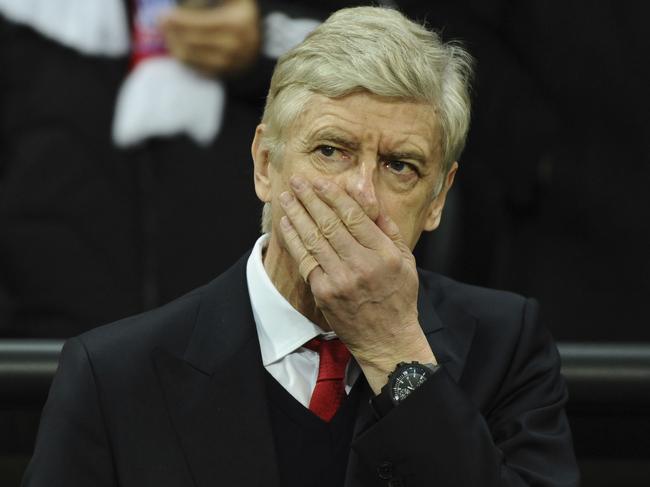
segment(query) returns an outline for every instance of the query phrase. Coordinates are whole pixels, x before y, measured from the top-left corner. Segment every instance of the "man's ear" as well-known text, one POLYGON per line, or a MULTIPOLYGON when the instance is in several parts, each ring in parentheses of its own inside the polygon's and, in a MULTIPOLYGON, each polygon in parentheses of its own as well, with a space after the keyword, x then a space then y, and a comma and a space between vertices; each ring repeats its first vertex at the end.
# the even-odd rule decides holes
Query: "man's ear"
POLYGON ((259 124, 256 129, 251 148, 252 157, 254 162, 254 180, 255 190, 258 197, 262 202, 269 202, 271 199, 271 181, 269 176, 270 154, 268 149, 262 142, 266 129, 266 124, 259 124))
POLYGON ((454 181, 455 175, 458 169, 458 163, 454 162, 447 174, 442 188, 440 192, 433 200, 430 205, 424 227, 425 232, 435 230, 439 226, 447 194, 449 190, 452 186, 454 181))

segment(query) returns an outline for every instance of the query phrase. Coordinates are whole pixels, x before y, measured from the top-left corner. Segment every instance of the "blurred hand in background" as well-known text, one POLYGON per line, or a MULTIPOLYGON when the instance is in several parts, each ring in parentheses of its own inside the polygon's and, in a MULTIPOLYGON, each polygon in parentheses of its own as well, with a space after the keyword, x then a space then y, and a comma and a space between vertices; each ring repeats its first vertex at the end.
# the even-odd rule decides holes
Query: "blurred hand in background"
POLYGON ((247 68, 257 57, 260 47, 260 16, 257 2, 253 0, 226 0, 218 5, 205 7, 179 6, 162 19, 161 27, 168 49, 172 56, 209 76, 227 76, 236 74, 247 68))

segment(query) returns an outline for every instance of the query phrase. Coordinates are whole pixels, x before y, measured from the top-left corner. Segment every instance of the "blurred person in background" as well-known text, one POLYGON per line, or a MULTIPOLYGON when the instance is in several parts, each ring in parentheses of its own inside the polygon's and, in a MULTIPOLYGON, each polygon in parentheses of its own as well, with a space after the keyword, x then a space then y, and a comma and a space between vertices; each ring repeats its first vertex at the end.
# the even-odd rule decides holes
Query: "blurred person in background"
POLYGON ((245 189, 252 177, 250 169, 232 163, 246 159, 249 138, 257 123, 265 87, 275 58, 298 42, 319 23, 315 19, 291 17, 277 9, 299 10, 288 5, 240 0, 222 2, 187 2, 175 7, 171 2, 74 1, 51 2, 0 0, 1 125, 0 202, 0 333, 4 336, 68 337, 93 326, 167 302, 220 271, 246 248, 258 231, 254 220, 240 217, 258 213, 258 202, 245 189), (176 84, 180 73, 180 83, 189 82, 208 98, 193 97, 176 84), (240 213, 228 211, 233 196, 239 197, 240 213), (218 230, 221 224, 233 229, 226 239, 218 230), (138 85, 148 68, 153 77, 138 85), (130 113, 124 114, 119 102, 125 100, 130 113), (207 119, 209 128, 200 126, 207 119))
MULTIPOLYGON (((6 293, 0 312, 0 329, 5 336, 65 337, 118 317, 140 311, 179 294, 224 265, 229 255, 239 255, 243 241, 255 234, 255 225, 245 226, 237 215, 222 211, 232 191, 249 180, 246 173, 235 169, 229 162, 244 157, 246 140, 257 122, 257 94, 242 86, 237 77, 254 76, 245 69, 254 69, 261 45, 260 13, 256 1, 236 0, 205 8, 171 7, 160 26, 171 53, 201 70, 199 77, 224 79, 226 95, 219 107, 213 103, 209 108, 228 122, 199 144, 181 129, 148 133, 117 147, 113 140, 115 103, 136 53, 137 41, 129 42, 130 18, 137 18, 137 9, 156 2, 125 3, 117 2, 3 2, 0 11, 6 17, 2 22, 2 182, 0 196, 0 259, 2 285, 6 293), (226 240, 213 230, 215 221, 226 223, 237 230, 226 240), (186 54, 194 41, 203 43, 203 56, 189 61, 186 54), (213 35, 196 38, 210 28, 213 35)), ((242 207, 254 212, 258 204, 244 197, 242 207)), ((155 121, 158 113, 144 114, 155 121)), ((173 85, 166 92, 175 94, 173 85)))

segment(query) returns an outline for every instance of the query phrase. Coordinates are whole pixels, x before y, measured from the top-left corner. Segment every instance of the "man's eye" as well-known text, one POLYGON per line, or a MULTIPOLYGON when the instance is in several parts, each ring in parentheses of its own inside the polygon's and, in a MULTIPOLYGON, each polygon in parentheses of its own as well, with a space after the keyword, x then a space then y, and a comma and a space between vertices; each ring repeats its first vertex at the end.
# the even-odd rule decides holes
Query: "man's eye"
POLYGON ((412 165, 402 161, 395 160, 393 161, 387 161, 386 166, 392 171, 398 174, 406 174, 416 171, 412 165))
POLYGON ((330 146, 319 146, 317 150, 323 155, 327 157, 330 157, 334 155, 334 153, 338 150, 334 147, 330 146))

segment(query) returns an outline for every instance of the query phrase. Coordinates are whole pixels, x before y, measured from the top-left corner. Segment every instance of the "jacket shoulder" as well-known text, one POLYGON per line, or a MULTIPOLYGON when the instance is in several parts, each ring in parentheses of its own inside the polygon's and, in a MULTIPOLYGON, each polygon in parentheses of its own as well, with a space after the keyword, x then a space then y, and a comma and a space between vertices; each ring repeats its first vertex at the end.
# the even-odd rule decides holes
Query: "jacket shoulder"
POLYGON ((448 308, 459 309, 484 323, 489 322, 503 323, 513 321, 520 321, 525 308, 527 304, 535 301, 512 292, 494 289, 463 283, 430 271, 420 270, 421 283, 435 299, 434 305, 435 309, 448 308))
POLYGON ((156 348, 163 348, 173 353, 182 354, 193 329, 201 300, 207 286, 203 286, 158 308, 95 328, 76 337, 83 345, 93 363, 115 366, 120 363, 128 367, 138 366, 143 360, 148 362, 151 351, 156 348))

